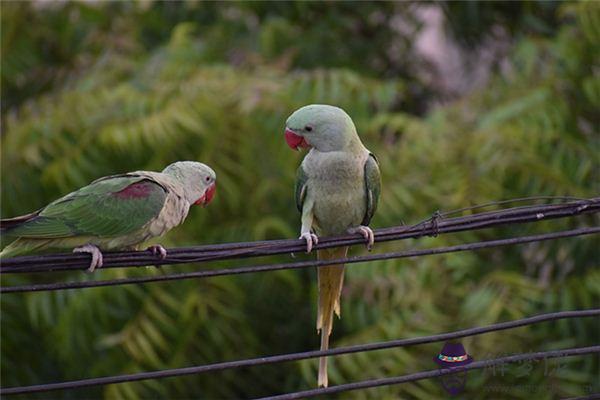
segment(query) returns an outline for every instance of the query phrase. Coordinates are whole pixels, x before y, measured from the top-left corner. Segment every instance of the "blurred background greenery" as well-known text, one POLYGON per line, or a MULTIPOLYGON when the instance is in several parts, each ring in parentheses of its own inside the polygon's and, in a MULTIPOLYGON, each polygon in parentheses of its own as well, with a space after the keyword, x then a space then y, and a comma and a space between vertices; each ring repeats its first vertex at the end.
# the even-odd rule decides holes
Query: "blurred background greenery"
MULTIPOLYGON (((218 194, 208 209, 193 209, 185 224, 160 241, 166 246, 297 237, 300 221, 293 202, 293 180, 302 155, 290 152, 282 137, 285 118, 297 107, 313 102, 340 105, 353 117, 363 141, 380 159, 384 185, 379 209, 372 224, 375 228, 419 221, 435 212, 501 199, 541 195, 593 197, 598 194, 600 2, 456 2, 452 3, 332 2, 2 2, 1 38, 2 132, 1 142, 2 218, 27 213, 100 176, 138 169, 159 170, 174 160, 199 160, 210 164, 218 173, 218 194)), ((2 295, 1 378, 4 387, 180 367, 319 348, 315 329, 316 273, 310 270, 48 293, 2 295)), ((588 237, 467 253, 349 266, 342 300, 343 318, 335 323, 331 345, 338 346, 426 335, 555 311, 599 306, 598 240, 588 237)), ((36 396, 40 398, 245 398, 310 388, 316 385, 316 360, 203 375, 112 385, 36 396)), ((482 370, 470 373, 465 398, 558 398, 585 394, 598 381, 598 357, 579 357, 552 363, 551 373, 542 365, 507 367, 503 376, 482 370), (494 385, 504 385, 501 392, 489 392, 494 385)), ((463 340, 475 360, 515 353, 597 344, 600 332, 596 319, 553 322, 463 340)), ((341 356, 330 364, 331 384, 403 374, 435 368, 431 359, 443 346, 438 344, 341 356)), ((377 245, 375 251, 450 244, 580 226, 595 221, 589 217, 377 245)), ((347 393, 345 399, 437 398, 446 395, 437 381, 427 381, 347 393)), ((3 284, 90 279, 74 273, 2 277, 3 284)), ((193 265, 129 271, 98 271, 94 279, 194 270, 193 265)), ((259 261, 290 261, 289 256, 259 261)), ((215 267, 242 263, 214 263, 215 267)))

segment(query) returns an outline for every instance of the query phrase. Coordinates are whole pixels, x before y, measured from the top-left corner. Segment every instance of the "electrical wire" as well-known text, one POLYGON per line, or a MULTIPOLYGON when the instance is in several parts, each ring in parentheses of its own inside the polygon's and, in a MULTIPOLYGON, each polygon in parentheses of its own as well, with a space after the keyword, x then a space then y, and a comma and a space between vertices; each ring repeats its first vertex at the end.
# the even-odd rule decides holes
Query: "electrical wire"
POLYGON ((463 366, 426 371, 395 377, 375 379, 345 384, 324 388, 315 389, 260 398, 263 400, 289 400, 314 397, 329 394, 334 394, 354 390, 393 385, 410 382, 473 370, 491 367, 496 365, 500 365, 530 360, 549 359, 563 357, 570 357, 591 354, 600 353, 600 346, 588 346, 590 347, 575 348, 542 352, 520 354, 504 357, 479 361, 475 361, 467 365, 463 366))
POLYGON ((19 394, 24 394, 57 390, 71 389, 110 384, 181 376, 263 365, 321 357, 387 349, 439 342, 510 329, 545 322, 563 319, 594 317, 600 316, 600 309, 589 309, 587 310, 565 311, 538 315, 522 319, 494 324, 482 327, 478 327, 429 336, 350 346, 326 350, 311 351, 263 357, 182 368, 86 379, 71 381, 0 389, 0 395, 19 394))
MULTIPOLYGON (((381 242, 480 229, 600 212, 600 198, 583 199, 543 196, 534 198, 513 199, 472 206, 446 212, 435 212, 432 217, 411 226, 399 226, 375 230, 376 241, 381 242), (452 218, 447 216, 503 204, 544 199, 568 200, 568 203, 522 206, 452 218)), ((385 349, 448 340, 563 318, 600 316, 600 309, 545 314, 519 320, 425 337, 404 339, 345 347, 323 351, 312 351, 233 361, 183 368, 86 379, 74 381, 8 388, 0 388, 0 395, 33 393, 151 379, 164 378, 327 356, 385 349)), ((453 246, 344 258, 335 260, 307 261, 262 265, 156 276, 127 278, 101 281, 73 282, 1 287, 0 293, 58 290, 187 279, 323 266, 342 263, 346 264, 465 251, 599 233, 600 227, 589 227, 543 234, 469 243, 453 246)), ((306 244, 301 240, 276 240, 272 241, 232 243, 171 249, 166 260, 158 260, 147 252, 129 252, 105 253, 105 268, 202 262, 300 252, 304 250, 306 244)), ((506 363, 544 358, 566 357, 600 352, 600 346, 587 347, 516 355, 490 360, 476 361, 466 366, 422 372, 395 377, 377 379, 268 397, 270 399, 289 399, 304 398, 353 390, 408 382, 506 363)), ((85 269, 88 265, 89 256, 73 254, 19 257, 1 261, 0 273, 46 272, 85 269)), ((349 234, 337 237, 321 238, 317 249, 362 244, 363 239, 349 234)))
POLYGON ((426 249, 384 253, 375 255, 359 256, 329 260, 315 260, 287 263, 260 265, 244 267, 210 270, 154 276, 138 277, 93 281, 63 282, 44 284, 36 284, 16 286, 0 286, 0 294, 63 290, 133 284, 201 278, 242 274, 313 267, 319 267, 338 264, 351 264, 361 262, 405 258, 465 251, 479 250, 485 248, 552 240, 562 238, 600 233, 600 227, 588 227, 565 231, 536 235, 470 243, 452 246, 426 249))
MULTIPOLYGON (((583 214, 591 214, 600 212, 600 198, 591 198, 564 203, 515 207, 507 209, 479 213, 461 217, 445 218, 446 215, 489 206, 495 203, 490 203, 437 214, 412 226, 398 226, 374 230, 376 243, 464 231, 567 217, 583 214)), ((146 251, 120 252, 104 252, 103 269, 107 268, 206 262, 212 261, 304 252, 306 244, 303 240, 295 239, 232 243, 168 249, 166 258, 162 260, 146 251)), ((43 272, 73 270, 86 270, 89 266, 89 254, 54 254, 41 256, 26 256, 3 259, 0 264, 0 273, 4 274, 8 273, 43 272)), ((322 237, 314 248, 318 249, 363 244, 365 239, 356 235, 343 235, 335 237, 322 237)), ((499 204, 527 199, 516 199, 497 202, 499 204)))

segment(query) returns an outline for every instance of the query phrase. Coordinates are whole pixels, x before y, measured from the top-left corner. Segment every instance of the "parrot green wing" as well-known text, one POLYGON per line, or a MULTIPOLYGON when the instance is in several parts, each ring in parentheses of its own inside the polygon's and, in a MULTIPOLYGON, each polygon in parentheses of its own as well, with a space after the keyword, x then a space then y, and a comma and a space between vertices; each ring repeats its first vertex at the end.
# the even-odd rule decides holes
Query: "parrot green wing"
POLYGON ((381 190, 381 178, 377 159, 374 154, 370 153, 364 167, 364 173, 366 196, 366 212, 361 225, 368 226, 377 208, 381 190))
POLYGON ((11 236, 27 238, 60 238, 78 236, 115 237, 125 235, 133 232, 139 229, 158 215, 164 206, 167 195, 167 189, 155 181, 147 177, 139 175, 118 175, 97 180, 89 185, 53 202, 40 211, 37 216, 7 232, 11 236))
POLYGON ((295 192, 295 198, 296 206, 299 212, 302 213, 303 204, 306 196, 306 192, 308 177, 302 165, 300 165, 297 171, 296 177, 295 192))

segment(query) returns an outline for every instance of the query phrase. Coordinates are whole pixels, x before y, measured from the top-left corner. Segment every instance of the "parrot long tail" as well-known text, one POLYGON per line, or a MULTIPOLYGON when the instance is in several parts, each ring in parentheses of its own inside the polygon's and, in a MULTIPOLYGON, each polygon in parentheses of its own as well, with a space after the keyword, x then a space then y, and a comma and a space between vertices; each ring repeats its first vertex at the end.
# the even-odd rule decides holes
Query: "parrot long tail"
POLYGON ((32 213, 17 217, 4 219, 0 219, 0 232, 4 234, 7 231, 13 228, 20 226, 24 223, 29 221, 37 217, 40 211, 37 211, 32 213))
MULTIPOLYGON (((316 323, 317 330, 321 332, 321 350, 328 350, 329 338, 332 330, 333 316, 334 311, 340 318, 340 298, 343 284, 344 270, 344 265, 340 264, 318 268, 318 280, 319 294, 317 324, 316 323)), ((318 260, 328 260, 342 258, 347 256, 348 247, 326 249, 317 251, 318 260)), ((327 361, 327 357, 321 357, 319 360, 318 387, 328 387, 327 361)))
POLYGON ((40 250, 46 248, 50 244, 51 240, 47 239, 27 239, 19 238, 14 241, 5 247, 0 252, 0 258, 6 258, 13 257, 28 253, 33 251, 40 250))

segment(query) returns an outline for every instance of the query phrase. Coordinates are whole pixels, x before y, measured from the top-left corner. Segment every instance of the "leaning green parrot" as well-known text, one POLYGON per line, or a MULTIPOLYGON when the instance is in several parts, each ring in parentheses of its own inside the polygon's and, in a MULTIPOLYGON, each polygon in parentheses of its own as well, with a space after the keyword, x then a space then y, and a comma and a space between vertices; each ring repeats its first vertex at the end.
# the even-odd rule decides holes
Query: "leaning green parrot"
MULTIPOLYGON (((296 205, 301 214, 301 232, 300 239, 305 239, 308 253, 318 242, 318 236, 357 233, 363 235, 370 250, 374 242, 374 233, 368 226, 375 212, 380 194, 381 182, 377 159, 362 143, 357 133, 354 123, 347 113, 338 107, 314 104, 303 107, 294 112, 286 121, 285 138, 291 149, 311 148, 298 169, 295 190, 296 205)), ((318 286, 319 290, 318 311, 316 327, 321 334, 321 350, 328 349, 329 337, 332 330, 333 312, 340 316, 340 301, 344 272, 344 264, 318 268, 318 286)), ((348 246, 340 248, 317 250, 318 260, 328 260, 342 258, 347 255, 348 246)), ((321 357, 319 363, 318 386, 328 387, 327 364, 327 357, 321 357)))
MULTIPOLYGON (((170 164, 161 172, 139 171, 100 178, 90 184, 55 201, 35 212, 15 218, 0 220, 1 235, 17 239, 0 251, 0 259, 49 248, 72 248, 75 253, 89 253, 92 257, 88 271, 92 272, 103 265, 102 250, 123 250, 136 249, 139 244, 151 238, 162 235, 184 221, 191 205, 207 205, 213 198, 216 188, 216 174, 209 166, 198 162, 183 161, 170 164)), ((161 245, 150 246, 148 250, 162 259, 166 258, 167 252, 161 245)))

